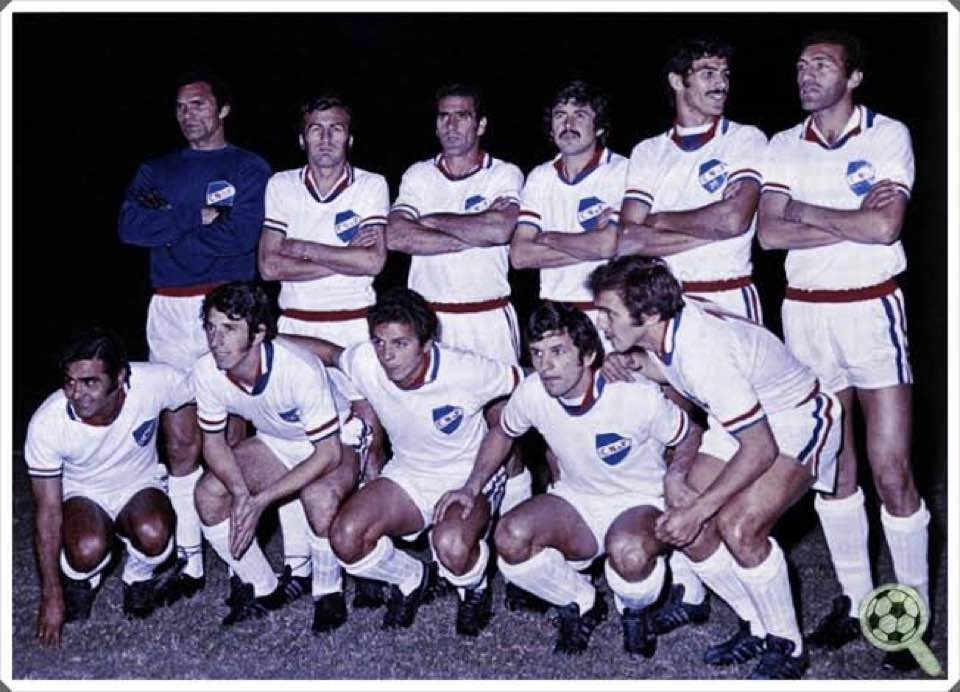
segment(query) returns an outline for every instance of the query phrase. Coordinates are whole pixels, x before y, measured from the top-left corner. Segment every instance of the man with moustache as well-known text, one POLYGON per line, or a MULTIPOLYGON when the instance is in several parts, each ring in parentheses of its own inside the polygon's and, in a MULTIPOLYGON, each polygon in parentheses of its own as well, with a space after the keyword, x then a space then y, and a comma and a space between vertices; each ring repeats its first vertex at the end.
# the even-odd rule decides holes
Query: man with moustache
MULTIPOLYGON (((866 453, 881 504, 880 517, 897 580, 917 589, 929 607, 928 524, 931 516, 915 485, 911 469, 912 385, 904 301, 894 277, 907 267, 900 236, 914 177, 914 161, 909 132, 902 123, 854 103, 854 91, 864 79, 863 53, 858 39, 842 32, 828 31, 805 37, 795 69, 801 105, 809 115, 802 123, 773 137, 768 150, 759 213, 759 240, 764 249, 786 249, 787 288, 782 310, 786 346, 817 373, 826 388, 836 392, 848 413, 859 403, 866 429, 866 453)), ((811 646, 838 648, 861 635, 857 618, 860 601, 872 588, 868 548, 868 525, 862 492, 858 487, 853 415, 847 415, 836 492, 817 496, 815 505, 842 589, 831 612, 808 638, 811 646)), ((884 668, 914 668, 914 658, 906 651, 886 654, 884 668)))

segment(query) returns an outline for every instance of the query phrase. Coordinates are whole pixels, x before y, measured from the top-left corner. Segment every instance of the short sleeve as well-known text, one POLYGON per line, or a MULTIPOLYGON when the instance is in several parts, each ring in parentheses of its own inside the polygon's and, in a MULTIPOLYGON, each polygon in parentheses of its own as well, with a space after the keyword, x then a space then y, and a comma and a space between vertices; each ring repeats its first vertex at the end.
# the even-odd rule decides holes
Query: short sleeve
POLYGON ((418 219, 426 208, 421 182, 417 173, 418 165, 414 164, 403 174, 398 195, 390 211, 400 212, 414 219, 418 219))
POLYGON ((265 209, 264 228, 276 231, 286 235, 290 221, 290 213, 285 204, 282 195, 283 184, 282 173, 271 176, 267 183, 265 193, 265 209))
POLYGON ((763 132, 752 126, 743 126, 733 134, 728 164, 730 172, 726 181, 726 185, 743 180, 751 180, 759 184, 763 181, 761 171, 764 153, 767 147, 767 139, 763 132))
POLYGON ((528 177, 521 191, 521 207, 518 217, 518 224, 527 224, 534 227, 539 231, 543 230, 543 218, 546 213, 546 204, 542 181, 543 176, 535 169, 528 177))
POLYGON ((887 121, 883 126, 881 142, 878 148, 881 158, 879 162, 877 179, 887 179, 897 184, 905 196, 909 198, 911 194, 915 173, 915 163, 910 134, 907 128, 902 123, 895 121, 887 121))
POLYGON ((305 434, 310 441, 316 443, 330 435, 339 431, 339 417, 331 388, 331 384, 324 367, 318 360, 308 363, 301 361, 301 372, 295 381, 297 403, 305 434))
POLYGON ((623 197, 624 201, 629 200, 639 202, 652 208, 654 200, 658 174, 655 157, 650 153, 650 145, 646 144, 651 140, 647 140, 636 145, 632 151, 628 162, 625 186, 623 197))
POLYGON ((644 384, 646 403, 646 409, 650 414, 648 418, 648 435, 665 446, 674 446, 685 438, 689 430, 689 419, 686 413, 664 395, 659 386, 644 384))
POLYGON ((63 452, 59 450, 57 441, 58 431, 57 427, 48 420, 50 416, 46 415, 50 410, 46 404, 31 419, 28 427, 24 450, 24 456, 29 476, 40 478, 56 478, 62 476, 63 464, 63 452))
POLYGON ((371 174, 366 185, 365 193, 359 206, 359 213, 361 217, 361 227, 372 225, 385 225, 387 213, 389 209, 389 193, 386 181, 383 176, 371 174))
POLYGON ((529 384, 522 384, 511 396, 501 413, 500 422, 501 428, 505 434, 512 438, 518 438, 528 431, 534 425, 528 414, 529 406, 529 395, 531 388, 529 384))
POLYGON ((469 352, 470 360, 463 366, 469 368, 473 385, 472 391, 476 394, 475 402, 478 409, 484 406, 491 401, 512 394, 523 379, 522 372, 518 365, 511 365, 469 352))
POLYGON ((762 193, 775 192, 792 196, 792 184, 789 173, 788 158, 788 150, 789 138, 783 133, 774 136, 764 149, 760 158, 762 186, 762 193))
POLYGON ((727 432, 734 434, 752 425, 765 417, 759 398, 749 381, 738 366, 732 356, 721 348, 714 348, 711 357, 698 359, 698 370, 683 373, 685 381, 697 384, 692 393, 722 425, 727 432))
POLYGON ((521 192, 523 185, 523 175, 519 168, 512 164, 504 163, 499 167, 498 174, 494 179, 490 194, 491 201, 498 198, 502 198, 507 199, 516 204, 520 204, 521 192))
POLYGON ((198 425, 204 433, 218 433, 226 429, 228 414, 225 402, 218 392, 216 385, 216 378, 223 378, 222 374, 212 366, 212 357, 206 355, 198 361, 193 370, 192 379, 196 398, 198 425))

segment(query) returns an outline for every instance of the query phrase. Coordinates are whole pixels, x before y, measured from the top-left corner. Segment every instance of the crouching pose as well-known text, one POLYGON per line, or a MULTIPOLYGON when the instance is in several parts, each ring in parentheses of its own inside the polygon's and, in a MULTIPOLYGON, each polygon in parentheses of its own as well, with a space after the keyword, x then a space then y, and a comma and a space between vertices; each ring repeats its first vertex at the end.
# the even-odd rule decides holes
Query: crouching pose
POLYGON ((438 514, 459 503, 466 512, 488 477, 499 467, 513 440, 536 426, 556 456, 561 478, 545 493, 525 501, 501 518, 495 536, 500 569, 508 580, 559 607, 559 634, 554 651, 578 654, 586 649, 591 631, 606 617, 607 607, 586 576, 577 572, 598 556, 607 553, 605 572, 622 619, 624 650, 652 657, 657 640, 647 621, 647 609, 656 600, 665 582, 664 545, 655 535, 654 526, 663 509, 664 446, 677 446, 676 453, 692 455, 695 450, 685 442, 689 424, 686 414, 663 396, 658 386, 647 381, 607 383, 599 370, 604 351, 598 333, 586 313, 563 304, 546 303, 534 312, 528 323, 530 357, 536 372, 522 383, 503 409, 499 426, 487 432, 473 471, 464 487, 441 498, 438 514))
POLYGON ((357 483, 358 461, 352 447, 357 441, 344 433, 328 375, 315 357, 284 338, 276 338, 276 325, 265 291, 253 283, 237 283, 221 285, 204 299, 202 315, 210 352, 197 362, 194 372, 199 421, 203 432, 203 453, 209 467, 197 485, 196 499, 205 537, 241 582, 229 599, 231 610, 222 623, 227 626, 281 608, 292 597, 277 578, 254 537, 261 514, 273 504, 298 497, 309 523, 314 605, 313 631, 317 633, 341 626, 346 619, 341 570, 330 548, 327 529, 342 500, 357 483), (230 448, 224 435, 228 413, 251 420, 258 433, 230 448))

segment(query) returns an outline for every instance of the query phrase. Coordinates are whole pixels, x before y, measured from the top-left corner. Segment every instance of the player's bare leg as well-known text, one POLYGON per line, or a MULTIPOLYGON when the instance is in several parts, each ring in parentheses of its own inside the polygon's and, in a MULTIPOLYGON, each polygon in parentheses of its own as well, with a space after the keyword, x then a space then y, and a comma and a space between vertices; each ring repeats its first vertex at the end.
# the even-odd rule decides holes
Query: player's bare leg
MULTIPOLYGON (((121 578, 124 584, 123 595, 123 611, 131 617, 144 618, 150 615, 158 605, 158 583, 155 579, 157 569, 170 558, 174 547, 173 535, 176 523, 176 516, 168 496, 161 490, 154 488, 145 488, 137 493, 130 499, 117 516, 116 531, 126 546, 127 556, 121 578)), ((172 567, 169 574, 174 574, 172 567)))
POLYGON ((202 437, 196 418, 196 405, 187 405, 175 411, 164 412, 161 416, 167 463, 169 469, 168 490, 170 500, 177 517, 176 528, 176 540, 178 556, 181 561, 178 575, 165 588, 164 598, 168 604, 183 598, 190 598, 205 586, 202 545, 203 540, 200 520, 194 503, 194 489, 201 475, 200 461, 202 437))
POLYGON ((101 582, 103 569, 109 564, 114 533, 113 524, 106 512, 90 499, 77 496, 66 500, 63 505, 61 567, 63 574, 63 589, 65 613, 65 623, 89 618, 96 591, 101 582))

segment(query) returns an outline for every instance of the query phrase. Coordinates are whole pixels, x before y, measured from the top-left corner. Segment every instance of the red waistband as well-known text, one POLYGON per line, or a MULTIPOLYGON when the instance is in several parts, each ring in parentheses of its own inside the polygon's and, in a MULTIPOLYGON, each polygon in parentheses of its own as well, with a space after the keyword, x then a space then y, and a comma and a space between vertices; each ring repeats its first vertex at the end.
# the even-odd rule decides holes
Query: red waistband
POLYGON ((315 322, 335 322, 361 318, 365 318, 368 314, 369 306, 360 308, 344 310, 316 311, 293 309, 285 309, 281 310, 281 315, 287 317, 304 321, 315 322))
POLYGON ((222 283, 207 283, 203 284, 184 286, 177 286, 157 287, 154 291, 156 295, 171 297, 184 297, 205 296, 222 283))
POLYGON ((748 287, 753 284, 751 276, 744 276, 728 279, 723 279, 711 281, 686 281, 682 282, 682 290, 685 292, 717 292, 748 287))
POLYGON ((477 313, 502 308, 510 304, 507 296, 498 298, 474 302, 453 303, 439 302, 428 302, 429 306, 434 310, 438 312, 459 313, 477 313))
POLYGON ((834 290, 822 290, 818 289, 810 290, 800 289, 788 286, 785 292, 786 299, 803 302, 824 303, 841 303, 854 302, 882 297, 890 294, 896 291, 898 287, 895 279, 890 279, 875 285, 861 288, 834 290))

